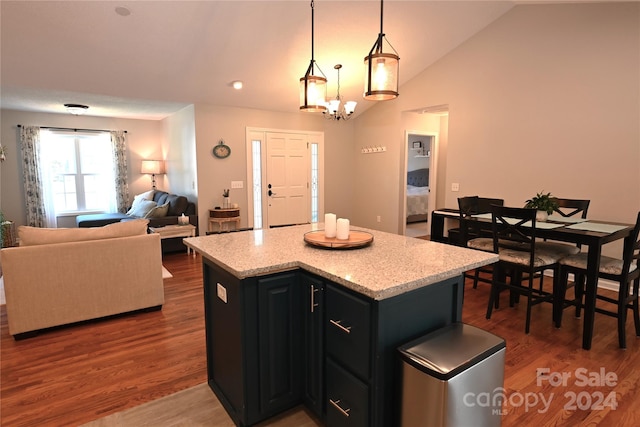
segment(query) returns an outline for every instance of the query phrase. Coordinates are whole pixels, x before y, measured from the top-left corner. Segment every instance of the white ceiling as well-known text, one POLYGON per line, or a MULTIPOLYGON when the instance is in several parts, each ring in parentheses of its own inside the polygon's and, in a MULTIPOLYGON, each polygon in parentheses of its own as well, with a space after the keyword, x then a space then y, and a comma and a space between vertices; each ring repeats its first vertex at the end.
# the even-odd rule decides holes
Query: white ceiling
MULTIPOLYGON (((0 99, 2 108, 31 111, 64 113, 64 102, 90 105, 88 115, 131 118, 160 119, 190 104, 201 103, 289 112, 299 111, 298 84, 311 60, 311 0, 268 1, 135 1, 4 1, 0 2, 1 22, 1 50, 0 99), (237 91, 230 86, 233 80, 244 80, 244 89, 237 91), (114 10, 120 6, 129 8, 130 16, 121 16, 114 10)), ((384 33, 400 56, 400 83, 406 82, 514 6, 514 1, 411 1, 387 0, 384 4, 384 33)), ((315 60, 328 79, 328 98, 335 97, 337 76, 333 65, 341 63, 341 95, 343 100, 358 100, 357 114, 374 104, 362 99, 364 66, 363 59, 373 45, 380 29, 380 1, 335 1, 315 0, 315 60)))

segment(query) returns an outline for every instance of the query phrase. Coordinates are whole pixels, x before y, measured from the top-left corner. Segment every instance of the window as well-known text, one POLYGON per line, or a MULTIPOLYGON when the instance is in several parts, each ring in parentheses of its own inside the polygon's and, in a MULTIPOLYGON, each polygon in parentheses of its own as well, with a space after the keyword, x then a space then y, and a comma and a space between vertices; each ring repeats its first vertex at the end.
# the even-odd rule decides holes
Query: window
POLYGON ((109 133, 48 131, 42 131, 41 136, 41 148, 40 152, 43 177, 45 184, 45 197, 52 201, 56 215, 92 211, 112 211, 115 204, 114 173, 112 146, 109 133))
POLYGON ((318 143, 313 142, 315 143, 311 143, 311 223, 318 223, 318 196, 318 173, 319 175, 318 166, 318 143))
POLYGON ((253 188, 254 223, 254 229, 262 229, 262 185, 261 181, 262 177, 261 162, 261 140, 252 140, 252 158, 253 162, 252 166, 253 172, 252 174, 253 178, 252 188, 253 188))

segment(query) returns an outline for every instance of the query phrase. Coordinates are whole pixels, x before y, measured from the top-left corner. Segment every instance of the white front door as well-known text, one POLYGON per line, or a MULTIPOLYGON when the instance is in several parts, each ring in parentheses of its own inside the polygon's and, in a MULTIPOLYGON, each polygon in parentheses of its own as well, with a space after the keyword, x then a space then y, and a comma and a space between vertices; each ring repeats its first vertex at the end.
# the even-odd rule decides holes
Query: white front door
POLYGON ((310 223, 310 199, 309 192, 310 162, 309 148, 307 138, 305 134, 276 133, 268 132, 267 137, 267 150, 266 179, 265 186, 267 210, 266 227, 310 223))

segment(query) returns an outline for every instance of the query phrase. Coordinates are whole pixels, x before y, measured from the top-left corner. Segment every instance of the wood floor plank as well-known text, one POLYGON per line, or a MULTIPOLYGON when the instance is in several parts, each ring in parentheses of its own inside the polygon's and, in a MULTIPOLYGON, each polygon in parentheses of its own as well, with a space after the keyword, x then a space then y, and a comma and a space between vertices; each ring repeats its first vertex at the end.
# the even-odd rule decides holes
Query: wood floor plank
MULTIPOLYGON (((81 425, 173 394, 206 383, 206 364, 201 259, 180 253, 164 256, 163 264, 174 276, 165 280, 166 303, 161 311, 136 314, 49 331, 30 339, 15 341, 9 336, 5 308, 0 307, 0 390, 1 422, 3 426, 58 426, 81 425)), ((628 350, 618 349, 615 319, 597 315, 592 350, 586 351, 581 348, 582 319, 576 319, 567 309, 561 329, 554 328, 551 321, 551 305, 542 304, 533 308, 531 334, 524 335, 525 305, 521 304, 511 309, 505 299, 490 320, 485 319, 488 285, 480 284, 476 290, 466 283, 463 321, 489 331, 506 339, 505 387, 507 400, 503 407, 503 427, 524 425, 557 426, 598 425, 640 426, 640 340, 634 336, 631 319, 627 325, 628 350), (616 394, 617 408, 569 408, 571 394, 593 400, 598 392, 616 394), (601 367, 617 377, 616 386, 579 386, 575 370, 582 369, 588 373, 600 372, 601 367), (538 371, 547 367, 551 373, 571 375, 566 385, 554 386, 547 381, 538 382, 538 371), (538 397, 538 402, 527 407, 520 399, 538 397), (540 401, 541 397, 552 401, 547 409, 540 401)), ((301 407, 264 425, 283 426, 318 425, 301 407)), ((221 414, 210 419, 210 426, 228 426, 228 416, 221 414)), ((162 425, 176 415, 168 412, 157 421, 162 425)))

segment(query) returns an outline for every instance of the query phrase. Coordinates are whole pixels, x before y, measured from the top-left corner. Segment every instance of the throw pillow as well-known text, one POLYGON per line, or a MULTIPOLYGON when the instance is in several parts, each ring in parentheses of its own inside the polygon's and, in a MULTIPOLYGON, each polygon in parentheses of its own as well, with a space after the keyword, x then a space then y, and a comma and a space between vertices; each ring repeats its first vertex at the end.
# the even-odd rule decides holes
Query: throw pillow
POLYGON ((143 217, 146 218, 156 218, 163 217, 167 216, 167 213, 169 208, 169 204, 168 202, 164 204, 153 208, 143 217))
MULTIPOLYGON (((155 190, 150 190, 148 191, 134 196, 134 200, 133 200, 131 208, 127 213, 127 215, 133 215, 132 211, 133 212, 135 208, 137 208, 140 203, 144 201, 152 201, 154 196, 155 190)), ((137 216, 139 215, 134 215, 137 216)))
POLYGON ((142 200, 135 204, 127 214, 127 215, 140 218, 144 218, 148 212, 157 206, 156 202, 148 200, 142 200))
POLYGON ((18 234, 20 241, 20 246, 29 246, 95 240, 113 238, 143 235, 147 234, 148 220, 144 219, 125 221, 111 224, 101 227, 75 228, 43 228, 27 226, 18 226, 18 234))

